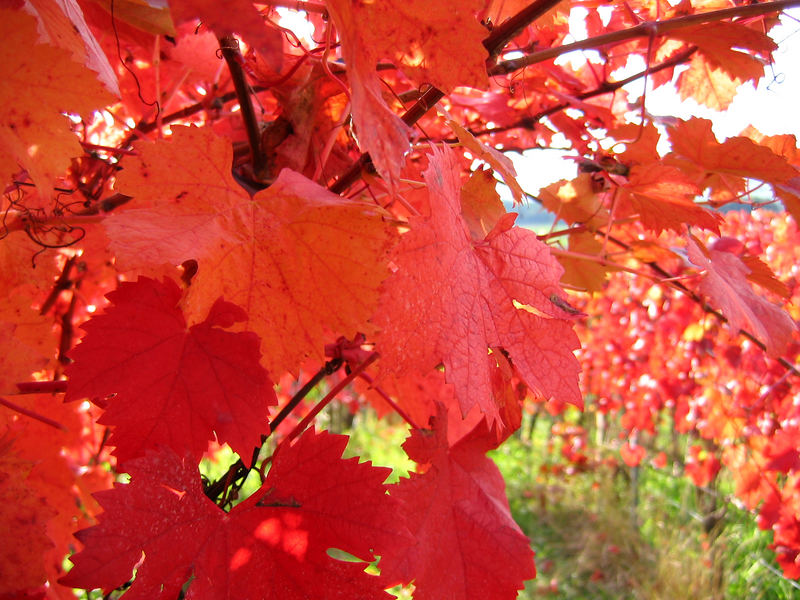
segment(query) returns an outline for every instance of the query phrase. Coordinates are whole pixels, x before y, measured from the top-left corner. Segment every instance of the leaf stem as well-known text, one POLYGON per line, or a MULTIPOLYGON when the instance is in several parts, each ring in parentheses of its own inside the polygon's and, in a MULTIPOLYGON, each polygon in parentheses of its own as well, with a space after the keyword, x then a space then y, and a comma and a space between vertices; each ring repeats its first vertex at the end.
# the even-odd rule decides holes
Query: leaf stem
POLYGON ((305 430, 322 409, 334 399, 339 393, 371 364, 380 357, 377 352, 372 352, 367 358, 354 369, 343 379, 332 388, 329 392, 302 420, 290 433, 287 437, 288 440, 292 440, 305 430))
POLYGON ((601 256, 576 252, 550 247, 550 251, 554 256, 586 261, 596 263, 614 270, 618 270, 633 274, 638 276, 656 282, 660 282, 659 278, 652 275, 636 269, 628 267, 610 260, 601 256))
MULTIPOLYGON (((329 361, 302 386, 269 424, 268 434, 262 436, 261 441, 262 446, 275 429, 297 406, 324 377, 332 374, 341 367, 342 363, 341 359, 334 359, 329 361)), ((205 495, 214 502, 227 490, 230 485, 244 479, 255 464, 262 447, 257 445, 254 449, 249 468, 245 465, 244 461, 240 458, 228 468, 227 472, 214 482, 205 487, 205 495)), ((226 493, 225 498, 230 496, 226 493)))
POLYGON ((303 11, 310 13, 327 14, 327 8, 325 4, 311 1, 299 0, 264 0, 263 4, 275 7, 282 7, 297 11, 303 11))
POLYGON ((34 411, 27 409, 12 402, 0 396, 0 404, 14 411, 50 426, 63 431, 69 431, 65 426, 34 411))
POLYGON ((29 394, 52 393, 62 393, 66 392, 68 384, 68 380, 51 380, 49 381, 42 381, 20 382, 16 384, 19 395, 29 394))
POLYGON ((368 383, 376 393, 378 393, 402 419, 414 429, 421 429, 414 421, 380 386, 375 386, 373 378, 369 374, 362 372, 358 376, 368 383))
POLYGON ((274 431, 277 427, 296 407, 324 377, 331 375, 339 369, 342 365, 342 360, 338 358, 329 361, 307 382, 303 386, 281 410, 270 423, 270 433, 274 431))

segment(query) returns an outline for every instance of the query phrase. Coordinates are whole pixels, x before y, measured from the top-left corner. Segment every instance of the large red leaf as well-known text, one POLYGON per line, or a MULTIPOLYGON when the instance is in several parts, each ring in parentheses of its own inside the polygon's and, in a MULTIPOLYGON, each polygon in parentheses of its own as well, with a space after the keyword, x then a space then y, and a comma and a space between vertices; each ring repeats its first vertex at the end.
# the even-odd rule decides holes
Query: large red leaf
POLYGON ((378 300, 378 286, 387 274, 386 254, 394 239, 392 228, 382 219, 386 214, 373 205, 336 196, 297 173, 285 169, 269 188, 251 198, 231 177, 232 150, 229 143, 205 129, 174 127, 171 140, 137 145, 140 155, 127 163, 118 188, 144 207, 127 210, 104 220, 115 251, 124 267, 137 268, 164 262, 176 264, 195 258, 200 266, 188 292, 187 315, 190 322, 202 319, 219 294, 244 308, 249 318, 246 326, 261 337, 265 365, 271 374, 295 369, 310 355, 322 361, 324 344, 340 334, 352 339, 359 330, 369 335, 367 322, 378 300))
POLYGON ((563 270, 533 232, 512 226, 514 214, 505 215, 485 239, 474 243, 460 211, 458 166, 452 151, 435 149, 424 177, 429 187, 431 217, 411 217, 411 231, 403 236, 394 256, 397 271, 384 283, 380 311, 374 320, 384 329, 377 340, 384 370, 399 373, 416 370, 423 372, 444 362, 447 380, 454 385, 463 415, 477 402, 493 423, 498 417, 497 407, 492 398, 490 372, 486 358, 489 348, 504 348, 526 383, 558 401, 582 405, 577 380, 579 366, 572 352, 578 345, 559 283, 563 270))
POLYGON ((688 244, 688 256, 692 263, 706 270, 699 290, 711 299, 712 304, 719 308, 735 330, 746 329, 766 346, 767 353, 773 357, 779 356, 790 342, 796 325, 788 313, 765 299, 756 295, 747 279, 750 270, 734 253, 717 250, 708 250, 704 252, 696 242, 690 238, 688 244))
POLYGON ((405 503, 408 526, 417 541, 411 545, 396 544, 381 560, 381 574, 391 581, 415 582, 415 600, 437 599, 460 600, 472 599, 491 600, 514 599, 526 580, 535 576, 534 555, 528 540, 511 516, 502 475, 485 453, 496 446, 497 439, 482 420, 474 430, 451 447, 448 443, 446 415, 441 412, 434 422, 434 431, 416 430, 403 446, 407 453, 417 463, 430 465, 424 474, 412 474, 410 479, 401 480, 391 494, 405 503))
POLYGON ((213 306, 206 320, 188 329, 180 307, 181 293, 176 284, 167 278, 163 283, 143 277, 134 283, 122 283, 119 289, 107 295, 112 304, 103 314, 94 317, 83 325, 87 337, 70 353, 75 363, 66 370, 70 380, 65 400, 75 400, 87 397, 107 407, 99 422, 113 427, 110 443, 116 446, 115 454, 122 462, 162 443, 182 454, 188 451, 198 460, 215 434, 242 456, 248 457, 266 430, 268 406, 278 402, 265 371, 259 364, 259 339, 251 332, 227 332, 222 329, 246 318, 239 307, 220 299, 213 306))
POLYGON ((273 465, 261 489, 226 514, 204 495, 199 475, 191 459, 182 459, 167 449, 128 462, 132 482, 96 495, 104 509, 98 525, 76 534, 87 547, 71 559, 76 566, 61 582, 74 587, 114 589, 129 580, 138 562, 136 577, 125 598, 173 599, 187 582, 186 599, 257 598, 305 599, 312 598, 372 599, 386 597, 381 579, 364 573, 364 563, 335 561, 326 552, 332 546, 372 560, 372 549, 381 554, 395 543, 404 543, 408 535, 396 521, 397 502, 387 495, 383 481, 391 470, 341 457, 347 437, 309 431, 293 444, 285 443, 274 455, 273 465))

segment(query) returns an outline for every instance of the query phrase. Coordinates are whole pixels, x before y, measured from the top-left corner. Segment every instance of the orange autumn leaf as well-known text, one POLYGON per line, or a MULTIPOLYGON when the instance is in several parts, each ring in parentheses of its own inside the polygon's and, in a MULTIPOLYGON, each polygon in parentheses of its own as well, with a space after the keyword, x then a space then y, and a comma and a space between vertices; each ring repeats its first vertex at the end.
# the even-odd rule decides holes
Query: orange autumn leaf
POLYGON ((691 98, 713 110, 724 111, 729 107, 742 83, 739 79, 733 78, 720 68, 714 67, 703 57, 696 54, 691 57, 688 69, 680 74, 676 82, 676 86, 681 100, 686 100, 691 98))
POLYGON ((680 232, 686 223, 718 232, 719 216, 694 203, 694 199, 702 193, 699 187, 677 168, 658 164, 643 166, 635 166, 631 169, 628 181, 622 186, 620 195, 638 215, 643 225, 657 233, 669 229, 680 232))
POLYGON ((699 52, 712 68, 721 69, 731 77, 742 82, 758 80, 764 73, 764 62, 768 60, 778 45, 764 33, 737 23, 716 22, 694 27, 679 29, 668 33, 669 38, 680 40, 697 47, 699 52))
POLYGON ((602 254, 603 244, 592 232, 584 231, 569 234, 568 249, 570 253, 586 255, 589 260, 583 259, 579 256, 563 255, 558 257, 559 262, 564 269, 564 274, 561 279, 562 283, 591 293, 601 291, 606 280, 608 272, 616 270, 616 268, 590 260, 592 256, 598 256, 602 254))
MULTIPOLYGON (((484 6, 483 0, 444 0, 434 3, 423 0, 387 0, 382 2, 352 2, 346 22, 337 22, 337 26, 348 30, 357 29, 357 36, 346 40, 357 49, 376 59, 388 58, 395 60, 400 68, 420 83, 429 83, 448 93, 459 85, 483 89, 488 83, 485 64, 488 54, 482 43, 488 31, 480 25, 476 15, 484 6)), ((342 2, 337 1, 327 3, 334 6, 334 15, 342 10, 342 2)))
POLYGON ((21 168, 27 170, 42 196, 49 197, 56 178, 62 175, 70 165, 70 159, 83 153, 77 137, 71 132, 68 118, 62 113, 77 113, 88 116, 94 110, 112 102, 113 98, 98 81, 96 73, 68 58, 61 49, 38 43, 37 24, 33 17, 18 11, 0 10, 0 37, 4 40, 0 52, 0 78, 4 82, 0 89, 0 178, 6 182, 21 168), (20 103, 19 98, 26 98, 28 102, 20 103))
POLYGON ((712 189, 712 197, 718 196, 720 201, 731 201, 746 190, 746 179, 753 179, 778 185, 786 184, 799 173, 797 169, 790 165, 783 156, 776 154, 769 147, 761 145, 746 137, 732 137, 720 143, 713 132, 711 120, 692 118, 667 129, 673 150, 665 159, 665 163, 680 168, 700 187, 712 189))
POLYGON ((126 210, 105 219, 113 250, 127 269, 166 262, 177 265, 194 258, 200 265, 188 292, 187 317, 199 323, 219 296, 242 307, 250 317, 244 326, 261 337, 264 364, 272 374, 292 370, 309 355, 322 360, 324 343, 340 334, 351 338, 359 331, 364 331, 377 302, 379 284, 388 272, 384 258, 393 240, 392 231, 384 221, 382 211, 369 203, 337 197, 295 172, 284 170, 272 186, 251 198, 230 175, 232 152, 230 145, 207 130, 175 127, 172 140, 138 145, 140 156, 130 162, 119 180, 119 189, 142 203, 145 207, 126 210))
POLYGON ((594 230, 607 224, 609 216, 608 211, 603 205, 602 197, 589 173, 582 173, 572 180, 561 180, 540 190, 539 196, 544 207, 569 224, 585 224, 588 229, 594 230))
POLYGON ((114 70, 99 44, 95 36, 87 24, 80 6, 76 0, 29 0, 29 4, 39 20, 47 36, 42 41, 69 51, 74 60, 85 65, 96 72, 108 91, 116 96, 120 95, 119 85, 114 70))
POLYGON ((29 380, 34 372, 51 365, 55 358, 57 341, 54 331, 54 323, 52 317, 40 315, 32 306, 34 300, 30 286, 21 286, 13 290, 13 294, 0 305, 0 394, 8 394, 17 392, 16 383, 29 380))
POLYGON ((461 196, 462 216, 466 222, 473 240, 480 240, 486 237, 502 217, 506 214, 506 210, 495 188, 496 182, 490 169, 474 171, 467 182, 461 187, 461 196))
POLYGON ((29 380, 32 373, 49 365, 55 357, 57 340, 54 331, 54 322, 51 316, 42 314, 35 308, 50 288, 56 275, 55 264, 51 261, 39 260, 35 269, 32 260, 39 248, 32 240, 20 233, 15 233, 4 239, 0 239, 0 288, 6 291, 6 298, 0 306, 0 395, 17 392, 16 383, 29 380))
POLYGON ((647 164, 657 162, 660 158, 657 148, 660 137, 660 133, 652 122, 648 122, 646 125, 626 124, 609 131, 608 135, 624 145, 624 150, 615 156, 623 163, 630 166, 638 164, 647 164))
POLYGON ((0 546, 0 596, 5 597, 7 593, 13 598, 21 597, 14 594, 20 590, 37 588, 46 582, 46 574, 42 558, 53 546, 46 532, 47 521, 55 514, 55 510, 28 484, 27 480, 33 463, 19 458, 7 437, 0 437, 0 530, 4 542, 0 546))
POLYGON ((724 110, 728 108, 741 84, 750 81, 756 81, 764 75, 764 65, 778 46, 764 33, 737 23, 716 22, 694 27, 679 29, 668 33, 669 38, 685 42, 699 49, 691 58, 689 68, 678 76, 677 86, 682 99, 692 98, 714 110, 724 110))
POLYGON ((484 161, 493 169, 502 176, 505 183, 511 190, 515 203, 522 203, 525 194, 516 179, 517 175, 516 170, 511 160, 504 154, 498 150, 479 141, 466 129, 451 119, 446 119, 447 125, 453 130, 462 146, 468 150, 474 157, 484 161))
POLYGON ((732 137, 720 143, 712 130, 712 122, 706 119, 692 118, 668 129, 673 155, 682 160, 681 167, 687 166, 684 161, 688 161, 698 170, 755 179, 770 182, 784 182, 797 175, 797 170, 787 163, 785 157, 775 154, 769 147, 759 144, 746 137, 732 137))

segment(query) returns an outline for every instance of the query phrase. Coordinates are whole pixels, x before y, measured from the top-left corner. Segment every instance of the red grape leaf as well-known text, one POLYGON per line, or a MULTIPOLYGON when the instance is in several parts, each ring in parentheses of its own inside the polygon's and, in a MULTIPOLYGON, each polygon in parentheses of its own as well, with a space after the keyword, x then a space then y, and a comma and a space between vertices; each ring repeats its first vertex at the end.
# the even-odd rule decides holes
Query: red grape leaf
POLYGON ((481 142, 470 132, 455 121, 449 118, 444 120, 456 135, 461 145, 469 151, 474 157, 484 161, 496 172, 502 176, 505 183, 511 191, 515 202, 521 204, 526 196, 516 179, 517 175, 516 170, 510 158, 495 148, 481 142))
POLYGON ((127 462, 132 481, 96 495, 104 510, 98 525, 75 534, 87 547, 71 559, 76 566, 60 582, 73 587, 111 589, 127 582, 138 562, 136 577, 126 596, 136 598, 173 599, 188 581, 186 600, 206 598, 346 598, 360 599, 387 598, 381 578, 364 574, 364 563, 337 561, 326 554, 331 546, 371 559, 373 554, 405 541, 408 535, 397 522, 397 501, 387 495, 383 481, 391 470, 341 457, 347 437, 309 431, 293 444, 285 443, 275 453, 272 466, 262 488, 227 514, 205 497, 193 459, 182 459, 167 449, 127 462))
POLYGON ((764 456, 770 461, 765 465, 765 469, 778 471, 782 473, 786 473, 797 472, 800 467, 800 452, 798 449, 798 434, 799 432, 797 427, 789 426, 789 427, 777 430, 769 440, 764 449, 764 456))
POLYGON ((100 84, 95 73, 70 59, 61 49, 38 43, 37 24, 34 18, 22 12, 2 10, 0 14, 0 37, 4 42, 0 48, 0 79, 4 83, 0 87, 0 180, 7 181, 22 167, 27 170, 43 198, 49 198, 55 178, 62 175, 70 165, 70 159, 83 153, 77 137, 71 132, 66 112, 89 116, 93 110, 113 102, 113 98, 100 84), (19 98, 27 99, 23 104, 19 98))
POLYGON ((578 346, 558 281, 564 271, 532 231, 511 227, 515 214, 506 214, 485 239, 473 243, 467 226, 460 212, 459 171, 453 151, 435 149, 424 177, 429 187, 431 216, 410 218, 411 231, 403 236, 393 258, 398 270, 383 284, 381 308, 374 321, 383 329, 377 340, 383 371, 399 373, 417 370, 423 373, 443 362, 448 382, 453 384, 464 416, 477 402, 492 424, 498 417, 498 409, 492 398, 490 375, 486 358, 490 346, 504 349, 527 384, 538 389, 544 396, 581 406, 577 380, 579 366, 572 352, 578 346))
POLYGON ((627 466, 632 467, 638 466, 644 458, 646 454, 646 450, 642 446, 634 445, 629 442, 620 447, 620 455, 627 466))
POLYGON ((335 17, 338 29, 353 33, 343 39, 343 43, 352 46, 348 51, 364 53, 370 60, 369 68, 374 70, 376 60, 383 58, 394 58, 399 67, 420 83, 429 83, 448 93, 458 86, 467 86, 481 89, 487 87, 486 61, 489 55, 482 43, 487 31, 480 24, 475 15, 484 8, 484 0, 444 0, 434 3, 423 0, 388 0, 379 3, 369 2, 350 3, 347 13, 342 12, 344 2, 337 1, 326 4, 335 6, 334 13, 346 19, 335 17))
POLYGON ((276 72, 280 72, 283 56, 283 35, 280 30, 273 26, 269 26, 250 0, 228 0, 223 3, 213 0, 170 0, 169 4, 171 13, 177 23, 196 18, 200 20, 219 37, 235 34, 240 34, 276 72))
POLYGON ((425 474, 414 474, 395 485, 392 495, 405 503, 408 526, 417 541, 411 545, 397 544, 381 560, 381 575, 392 581, 415 582, 415 600, 446 598, 452 600, 479 598, 487 600, 514 599, 526 580, 535 576, 534 554, 526 537, 512 518, 505 494, 505 485, 499 470, 485 454, 497 445, 497 436, 487 428, 485 419, 471 432, 450 448, 447 433, 447 416, 440 410, 439 416, 433 419, 433 431, 415 430, 403 446, 410 458, 421 464, 430 464, 425 474))
POLYGON ((692 480, 695 485, 699 487, 706 486, 715 478, 721 467, 719 459, 713 454, 704 449, 700 445, 694 444, 689 449, 689 453, 685 460, 685 464, 684 468, 685 472, 692 480))
POLYGON ((146 208, 126 210, 104 220, 115 252, 125 267, 134 268, 165 262, 177 264, 196 258, 200 266, 188 292, 187 313, 190 320, 202 318, 220 294, 248 312, 247 327, 261 337, 265 365, 272 374, 294 369, 309 355, 324 361, 323 348, 333 333, 352 339, 357 332, 372 333, 364 328, 377 303, 379 283, 387 276, 386 255, 395 235, 375 205, 336 196, 299 174, 285 169, 270 187, 251 198, 231 177, 232 150, 229 143, 204 129, 174 127, 172 140, 137 145, 140 156, 129 161, 119 179, 119 189, 143 204, 146 208))
POLYGON ((692 263, 706 270, 699 289, 711 299, 713 305, 717 306, 735 330, 746 329, 766 346, 767 354, 773 357, 779 356, 789 344, 796 326, 791 317, 779 307, 756 295, 747 279, 749 268, 734 254, 726 251, 704 250, 693 238, 688 239, 688 256, 692 263))
POLYGON ((404 154, 411 148, 408 139, 409 129, 390 109, 383 100, 381 84, 375 70, 377 58, 373 48, 368 45, 361 38, 363 31, 372 28, 358 21, 356 4, 346 0, 328 0, 327 5, 342 42, 342 55, 347 65, 350 86, 353 118, 361 148, 369 154, 379 174, 391 185, 399 179, 404 154))
POLYGON ((145 450, 163 444, 182 454, 188 452, 199 461, 214 433, 243 457, 248 457, 267 428, 268 406, 276 404, 277 400, 266 373, 259 363, 259 340, 252 332, 228 332, 221 329, 246 318, 242 309, 221 299, 214 304, 206 320, 188 329, 180 307, 181 291, 169 278, 163 282, 141 277, 136 283, 122 283, 119 289, 106 295, 112 304, 103 314, 95 316, 81 327, 87 332, 83 340, 69 355, 75 362, 65 370, 70 380, 65 400, 76 400, 87 397, 102 405, 107 403, 100 399, 112 395, 99 422, 114 427, 109 443, 116 446, 115 454, 121 462, 144 454, 145 450))

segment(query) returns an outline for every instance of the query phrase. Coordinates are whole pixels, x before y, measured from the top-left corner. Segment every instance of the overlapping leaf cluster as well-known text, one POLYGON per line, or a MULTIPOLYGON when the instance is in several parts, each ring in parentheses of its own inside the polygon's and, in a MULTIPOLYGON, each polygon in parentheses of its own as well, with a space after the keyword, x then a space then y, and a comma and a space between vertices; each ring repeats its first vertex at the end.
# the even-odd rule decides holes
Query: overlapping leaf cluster
MULTIPOLYGON (((500 474, 486 454, 516 430, 526 404, 545 401, 551 412, 582 403, 575 323, 585 316, 565 289, 603 293, 607 271, 651 269, 662 280, 663 232, 673 233, 697 282, 683 291, 704 297, 773 358, 782 355, 794 338, 794 318, 752 290, 751 282, 778 286, 767 265, 696 233, 719 234, 724 219, 714 208, 746 193, 753 180, 769 184, 797 218, 797 142, 790 136, 767 138, 752 130, 720 143, 705 120, 656 123, 644 111, 629 113, 624 84, 645 77, 660 86, 673 79, 681 95, 724 109, 739 83, 757 80, 775 45, 767 35, 778 7, 743 7, 712 14, 720 3, 623 3, 586 11, 586 30, 604 52, 577 69, 553 61, 566 47, 571 2, 304 2, 307 36, 270 5, 179 0, 163 3, 30 0, 3 4, 0 31, 8 42, 1 66, 0 163, 6 188, 0 258, 7 297, 2 306, 0 497, 19 499, 0 516, 12 544, 0 554, 0 595, 70 596, 69 587, 125 590, 129 598, 377 598, 395 584, 414 585, 414 598, 512 598, 536 572, 529 542, 512 519, 500 474), (314 416, 350 383, 359 402, 399 415, 411 430, 403 449, 418 468, 410 477, 387 485, 388 469, 344 458, 347 437, 313 429, 314 416), (526 197, 503 150, 549 146, 557 133, 580 155, 581 175, 543 189, 537 198, 566 228, 543 236, 518 226, 498 197, 492 172, 504 180, 518 203, 526 197), (215 481, 197 470, 203 456, 225 443, 240 457, 215 481), (334 388, 312 408, 308 391, 326 377, 334 388), (647 69, 624 79, 616 71, 640 55, 647 69), (60 560, 73 547, 72 569, 64 576, 60 560), (672 144, 668 154, 658 150, 662 136, 672 144), (113 473, 130 479, 110 485, 113 473)), ((780 534, 800 517, 788 498, 769 499, 784 512, 772 521, 787 556, 800 548, 800 538, 780 534)))

